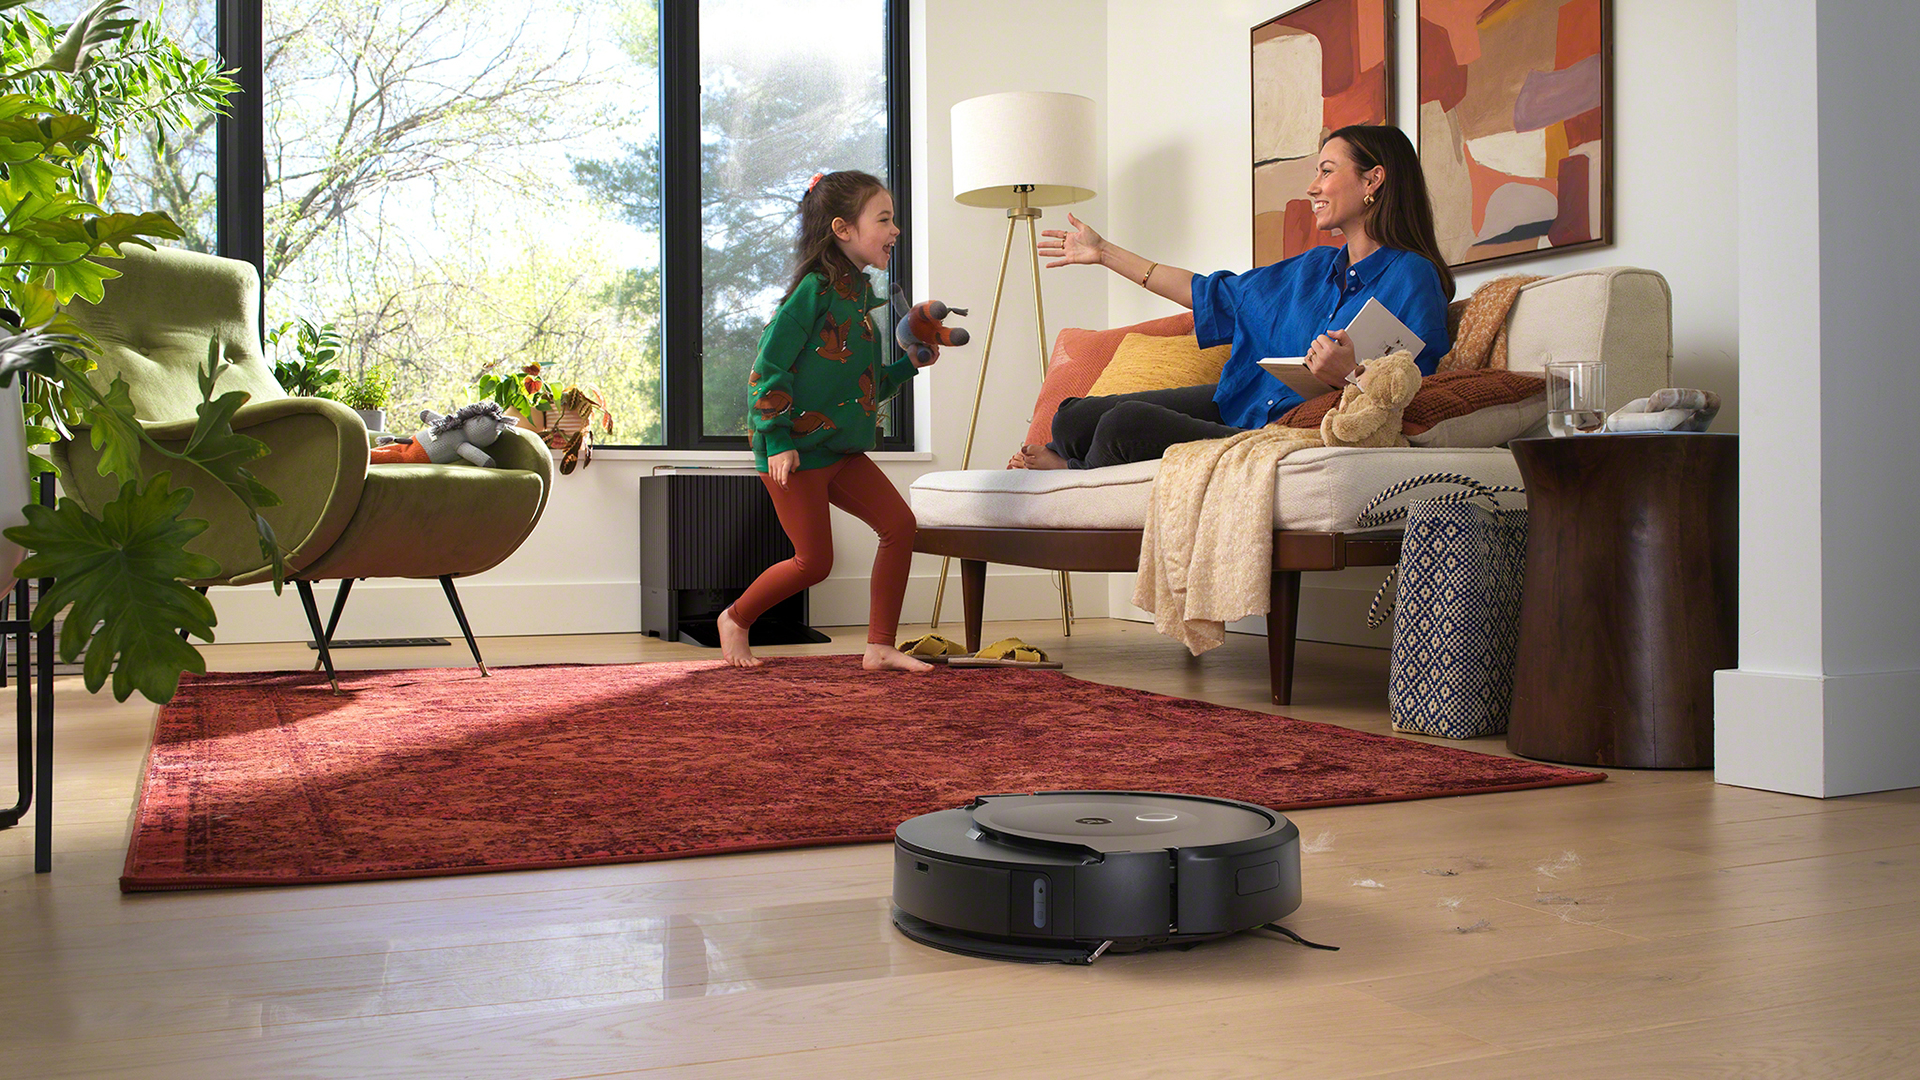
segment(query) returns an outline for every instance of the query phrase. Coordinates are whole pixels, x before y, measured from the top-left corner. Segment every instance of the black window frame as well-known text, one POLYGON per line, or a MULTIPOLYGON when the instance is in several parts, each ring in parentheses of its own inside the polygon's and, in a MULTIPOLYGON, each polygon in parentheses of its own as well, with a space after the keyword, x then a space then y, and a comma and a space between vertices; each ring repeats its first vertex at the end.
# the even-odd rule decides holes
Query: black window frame
MULTIPOLYGON (((747 437, 701 433, 703 365, 701 321, 701 269, 699 0, 660 0, 662 187, 662 325, 663 444, 602 444, 606 447, 686 451, 747 449, 747 437)), ((223 66, 235 69, 240 91, 229 100, 229 114, 218 121, 218 254, 264 267, 264 0, 217 0, 217 31, 223 66)), ((889 117, 888 178, 902 235, 896 242, 890 272, 910 297, 913 236, 910 175, 908 5, 905 0, 887 0, 885 10, 887 92, 889 117)), ((909 385, 892 400, 898 434, 880 433, 879 450, 914 450, 913 391, 909 385)), ((894 360, 902 355, 887 334, 894 360)), ((740 388, 743 415, 747 394, 740 388)))

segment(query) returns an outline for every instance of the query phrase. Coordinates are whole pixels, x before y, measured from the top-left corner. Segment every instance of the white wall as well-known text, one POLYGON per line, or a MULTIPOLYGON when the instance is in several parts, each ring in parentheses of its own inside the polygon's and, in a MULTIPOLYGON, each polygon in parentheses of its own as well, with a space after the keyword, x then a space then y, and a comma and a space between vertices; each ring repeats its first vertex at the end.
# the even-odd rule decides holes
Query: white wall
POLYGON ((1913 239, 1920 224, 1908 179, 1920 171, 1920 149, 1890 106, 1913 102, 1918 85, 1905 56, 1920 35, 1920 9, 1899 0, 1864 5, 1833 0, 1742 0, 1739 79, 1742 266, 1740 284, 1749 437, 1742 444, 1740 668, 1719 674, 1716 685, 1716 777, 1724 782, 1824 797, 1920 784, 1920 580, 1912 560, 1920 513, 1912 496, 1920 469, 1920 442, 1906 436, 1920 375, 1910 356, 1920 328, 1912 287, 1920 266, 1913 239))

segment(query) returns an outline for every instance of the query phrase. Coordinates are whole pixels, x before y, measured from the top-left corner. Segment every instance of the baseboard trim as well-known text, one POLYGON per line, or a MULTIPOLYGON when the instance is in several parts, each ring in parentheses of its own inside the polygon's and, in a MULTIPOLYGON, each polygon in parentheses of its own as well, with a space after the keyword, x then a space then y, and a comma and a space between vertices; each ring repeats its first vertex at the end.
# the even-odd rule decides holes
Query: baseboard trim
POLYGON ((1715 673, 1715 779, 1720 783, 1819 798, 1837 797, 1920 786, 1920 740, 1915 740, 1915 702, 1920 700, 1920 671, 1835 675, 1812 675, 1732 669, 1715 673))

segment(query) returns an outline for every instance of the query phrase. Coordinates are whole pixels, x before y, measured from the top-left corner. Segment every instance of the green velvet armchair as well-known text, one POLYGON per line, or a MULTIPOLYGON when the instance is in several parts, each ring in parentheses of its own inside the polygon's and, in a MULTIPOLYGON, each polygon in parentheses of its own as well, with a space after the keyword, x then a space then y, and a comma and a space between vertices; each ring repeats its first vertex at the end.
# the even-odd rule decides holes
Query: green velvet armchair
MULTIPOLYGON (((231 417, 235 431, 264 442, 272 451, 249 468, 283 503, 263 511, 285 552, 286 574, 298 591, 328 676, 338 689, 328 647, 353 581, 377 577, 438 578, 483 676, 487 673, 452 580, 484 571, 504 560, 531 534, 546 504, 553 470, 550 452, 532 432, 511 428, 487 450, 499 465, 369 464, 369 433, 356 412, 332 400, 286 395, 260 350, 258 273, 250 263, 174 249, 151 251, 129 247, 99 305, 75 300, 69 312, 103 347, 95 382, 103 391, 117 375, 128 383, 138 418, 159 443, 183 445, 194 425, 210 338, 219 340, 232 367, 222 374, 214 393, 243 389, 251 398, 231 417), (341 582, 330 618, 322 625, 310 583, 327 579, 341 582)), ((189 583, 197 587, 250 585, 272 579, 250 516, 232 492, 195 469, 177 467, 149 451, 141 463, 145 475, 169 470, 174 485, 194 490, 188 513, 211 524, 189 547, 221 565, 219 577, 189 583)), ((98 474, 99 455, 84 430, 52 449, 67 493, 96 512, 117 493, 114 479, 98 474)))

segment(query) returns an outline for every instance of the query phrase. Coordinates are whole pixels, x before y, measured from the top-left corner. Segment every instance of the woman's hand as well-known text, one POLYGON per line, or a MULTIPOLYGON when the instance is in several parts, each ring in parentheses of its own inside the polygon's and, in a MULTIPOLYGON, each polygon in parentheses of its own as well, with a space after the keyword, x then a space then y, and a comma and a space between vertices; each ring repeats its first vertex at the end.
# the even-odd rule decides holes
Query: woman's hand
POLYGON ((1315 338, 1309 348, 1305 365, 1314 377, 1331 388, 1338 388, 1346 385, 1347 375, 1359 369, 1351 341, 1345 330, 1336 330, 1315 338))
POLYGON ((785 488, 791 475, 797 468, 799 457, 798 449, 791 449, 768 458, 768 475, 778 485, 785 488))
POLYGON ((1056 260, 1045 265, 1050 268, 1074 264, 1098 264, 1106 242, 1098 233, 1069 213, 1068 220, 1075 227, 1074 231, 1054 230, 1043 230, 1037 248, 1039 256, 1056 260))

